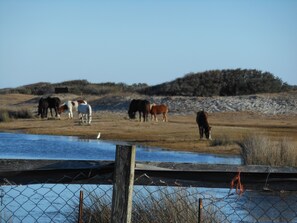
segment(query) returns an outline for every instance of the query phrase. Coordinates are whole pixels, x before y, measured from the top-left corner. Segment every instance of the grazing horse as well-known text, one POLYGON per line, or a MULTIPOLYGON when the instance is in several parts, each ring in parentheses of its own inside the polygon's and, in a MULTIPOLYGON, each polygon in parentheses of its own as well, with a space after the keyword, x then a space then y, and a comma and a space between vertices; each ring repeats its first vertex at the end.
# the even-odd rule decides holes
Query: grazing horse
POLYGON ((47 100, 43 98, 40 98, 38 106, 38 115, 37 113, 38 117, 40 114, 41 118, 45 118, 47 117, 48 109, 49 105, 47 100))
POLYGON ((81 124, 85 123, 87 124, 91 124, 92 118, 92 109, 90 105, 88 104, 84 104, 82 103, 78 105, 78 113, 80 118, 80 122, 81 124))
POLYGON ((201 140, 203 138, 203 134, 205 134, 206 139, 210 139, 211 141, 211 127, 209 125, 207 118, 207 113, 203 111, 199 111, 198 113, 197 111, 196 122, 198 125, 200 137, 201 140))
POLYGON ((128 112, 129 118, 134 119, 135 119, 136 113, 137 112, 139 112, 139 121, 141 121, 141 114, 142 114, 144 122, 147 121, 148 121, 148 115, 150 111, 150 102, 146 100, 137 99, 133 99, 130 104, 128 112))
POLYGON ((59 116, 58 111, 61 101, 58 97, 48 97, 45 99, 47 99, 49 106, 50 111, 51 113, 51 117, 53 117, 52 110, 53 108, 55 112, 55 117, 58 117, 59 116))
POLYGON ((75 111, 78 111, 78 105, 81 104, 87 104, 87 102, 83 100, 76 100, 74 101, 67 101, 59 107, 58 113, 60 114, 67 111, 68 113, 68 118, 71 119, 73 118, 73 109, 75 109, 75 111))
POLYGON ((167 106, 163 104, 160 105, 152 104, 150 110, 151 118, 155 120, 155 121, 159 121, 157 119, 157 115, 159 114, 163 114, 163 118, 162 119, 164 123, 164 121, 167 122, 168 120, 167 114, 168 112, 168 106, 167 106))
POLYGON ((40 98, 38 108, 38 115, 41 115, 42 119, 43 118, 47 117, 48 109, 49 108, 51 113, 51 117, 53 117, 52 110, 53 108, 55 111, 55 116, 58 117, 58 111, 61 101, 58 97, 48 97, 46 98, 40 98))

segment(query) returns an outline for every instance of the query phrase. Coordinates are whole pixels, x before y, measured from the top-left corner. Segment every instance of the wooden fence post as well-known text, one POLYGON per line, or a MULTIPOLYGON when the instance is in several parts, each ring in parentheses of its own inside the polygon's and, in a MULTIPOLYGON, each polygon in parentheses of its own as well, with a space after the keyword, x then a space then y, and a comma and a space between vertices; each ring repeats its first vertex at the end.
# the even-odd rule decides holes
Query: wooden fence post
POLYGON ((78 223, 83 223, 83 191, 80 191, 79 206, 79 210, 78 223))
POLYGON ((112 206, 112 210, 111 223, 130 223, 132 215, 132 198, 134 179, 135 160, 136 148, 135 146, 126 146, 116 145, 116 158, 114 174, 113 179, 113 185, 112 206))
POLYGON ((202 202, 202 198, 199 198, 199 202, 198 215, 198 223, 202 223, 202 210, 203 206, 202 202))

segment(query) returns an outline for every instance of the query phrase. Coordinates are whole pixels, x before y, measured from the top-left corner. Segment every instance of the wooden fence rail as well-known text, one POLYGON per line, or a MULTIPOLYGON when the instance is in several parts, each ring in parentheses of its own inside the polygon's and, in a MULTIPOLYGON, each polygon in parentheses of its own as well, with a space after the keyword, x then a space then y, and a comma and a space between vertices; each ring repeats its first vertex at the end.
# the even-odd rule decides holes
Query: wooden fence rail
MULTIPOLYGON (((115 161, 77 161, 55 160, 12 160, 4 159, 0 160, 0 185, 38 184, 45 183, 82 184, 113 184, 112 207, 111 223, 115 223, 119 222, 130 223, 132 210, 132 201, 133 185, 176 186, 188 186, 218 188, 230 188, 230 183, 240 179, 240 181, 236 183, 243 184, 245 189, 259 190, 288 191, 297 191, 297 168, 284 167, 280 168, 267 166, 220 165, 207 165, 183 163, 171 163, 149 162, 135 163, 135 146, 117 146, 115 161)), ((82 200, 80 203, 82 208, 82 200)))
MULTIPOLYGON (((136 185, 145 185, 150 184, 152 179, 154 179, 154 185, 160 185, 164 186, 164 181, 169 186, 191 186, 217 188, 230 188, 230 184, 233 178, 240 172, 242 182, 246 189, 259 190, 268 189, 280 191, 297 191, 297 168, 283 167, 257 166, 229 165, 206 165, 202 164, 170 163, 136 162, 135 173, 136 185), (139 177, 144 175, 149 176, 149 178, 139 177)), ((83 184, 113 184, 113 174, 115 165, 115 161, 72 161, 50 160, 0 160, 0 185, 8 185, 6 184, 18 185, 46 183, 83 184)))

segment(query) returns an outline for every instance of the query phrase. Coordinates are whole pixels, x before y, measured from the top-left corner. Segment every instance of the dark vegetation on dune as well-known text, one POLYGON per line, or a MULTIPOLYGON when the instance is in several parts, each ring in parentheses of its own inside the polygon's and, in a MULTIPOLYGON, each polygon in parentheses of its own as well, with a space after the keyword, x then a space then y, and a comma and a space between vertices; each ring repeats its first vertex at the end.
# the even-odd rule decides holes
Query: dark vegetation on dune
POLYGON ((283 92, 291 90, 296 90, 297 86, 293 86, 288 84, 272 74, 268 72, 264 72, 253 69, 229 69, 227 70, 213 70, 195 73, 190 73, 183 76, 172 81, 152 86, 150 86, 145 83, 137 83, 130 85, 123 83, 114 83, 110 82, 104 83, 91 83, 86 80, 75 80, 58 83, 41 82, 14 88, 10 88, 0 89, 0 94, 16 93, 37 95, 52 94, 55 92, 55 88, 60 87, 67 87, 69 92, 70 93, 80 95, 84 94, 93 95, 102 95, 116 93, 137 93, 147 95, 180 96, 229 96, 244 95, 262 93, 272 93, 283 92))

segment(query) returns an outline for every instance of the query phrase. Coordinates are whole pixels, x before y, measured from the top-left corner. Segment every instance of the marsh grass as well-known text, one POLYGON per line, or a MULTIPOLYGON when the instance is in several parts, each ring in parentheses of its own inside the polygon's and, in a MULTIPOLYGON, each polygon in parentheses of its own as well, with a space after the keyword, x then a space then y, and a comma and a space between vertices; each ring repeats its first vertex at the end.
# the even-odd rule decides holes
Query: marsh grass
POLYGON ((32 112, 26 109, 15 110, 9 109, 0 109, 0 122, 7 122, 12 120, 13 119, 23 119, 32 118, 33 116, 32 112))
MULTIPOLYGON (((165 187, 161 187, 152 194, 148 194, 145 192, 138 191, 137 195, 134 193, 133 201, 132 222, 139 223, 137 222, 146 223, 173 222, 183 222, 194 223, 198 222, 198 200, 194 196, 190 196, 186 190, 187 189, 173 189, 165 187)), ((98 196, 93 193, 88 197, 90 198, 83 211, 83 222, 102 223, 109 223, 111 218, 111 205, 110 198, 106 200, 106 197, 98 196)), ((215 208, 208 209, 203 216, 203 222, 221 222, 219 217, 215 208)), ((76 222, 76 218, 74 218, 72 222, 76 222)))
POLYGON ((11 120, 9 116, 9 114, 7 110, 2 110, 1 108, 0 113, 0 122, 7 122, 11 120))
POLYGON ((226 134, 223 135, 218 137, 210 141, 210 146, 226 146, 234 144, 234 141, 229 138, 226 134))
POLYGON ((297 167, 297 147, 296 142, 291 141, 287 138, 283 138, 278 141, 272 140, 268 137, 263 135, 250 135, 243 139, 244 140, 240 143, 242 150, 242 155, 245 165, 259 165, 282 166, 286 166, 297 167))

